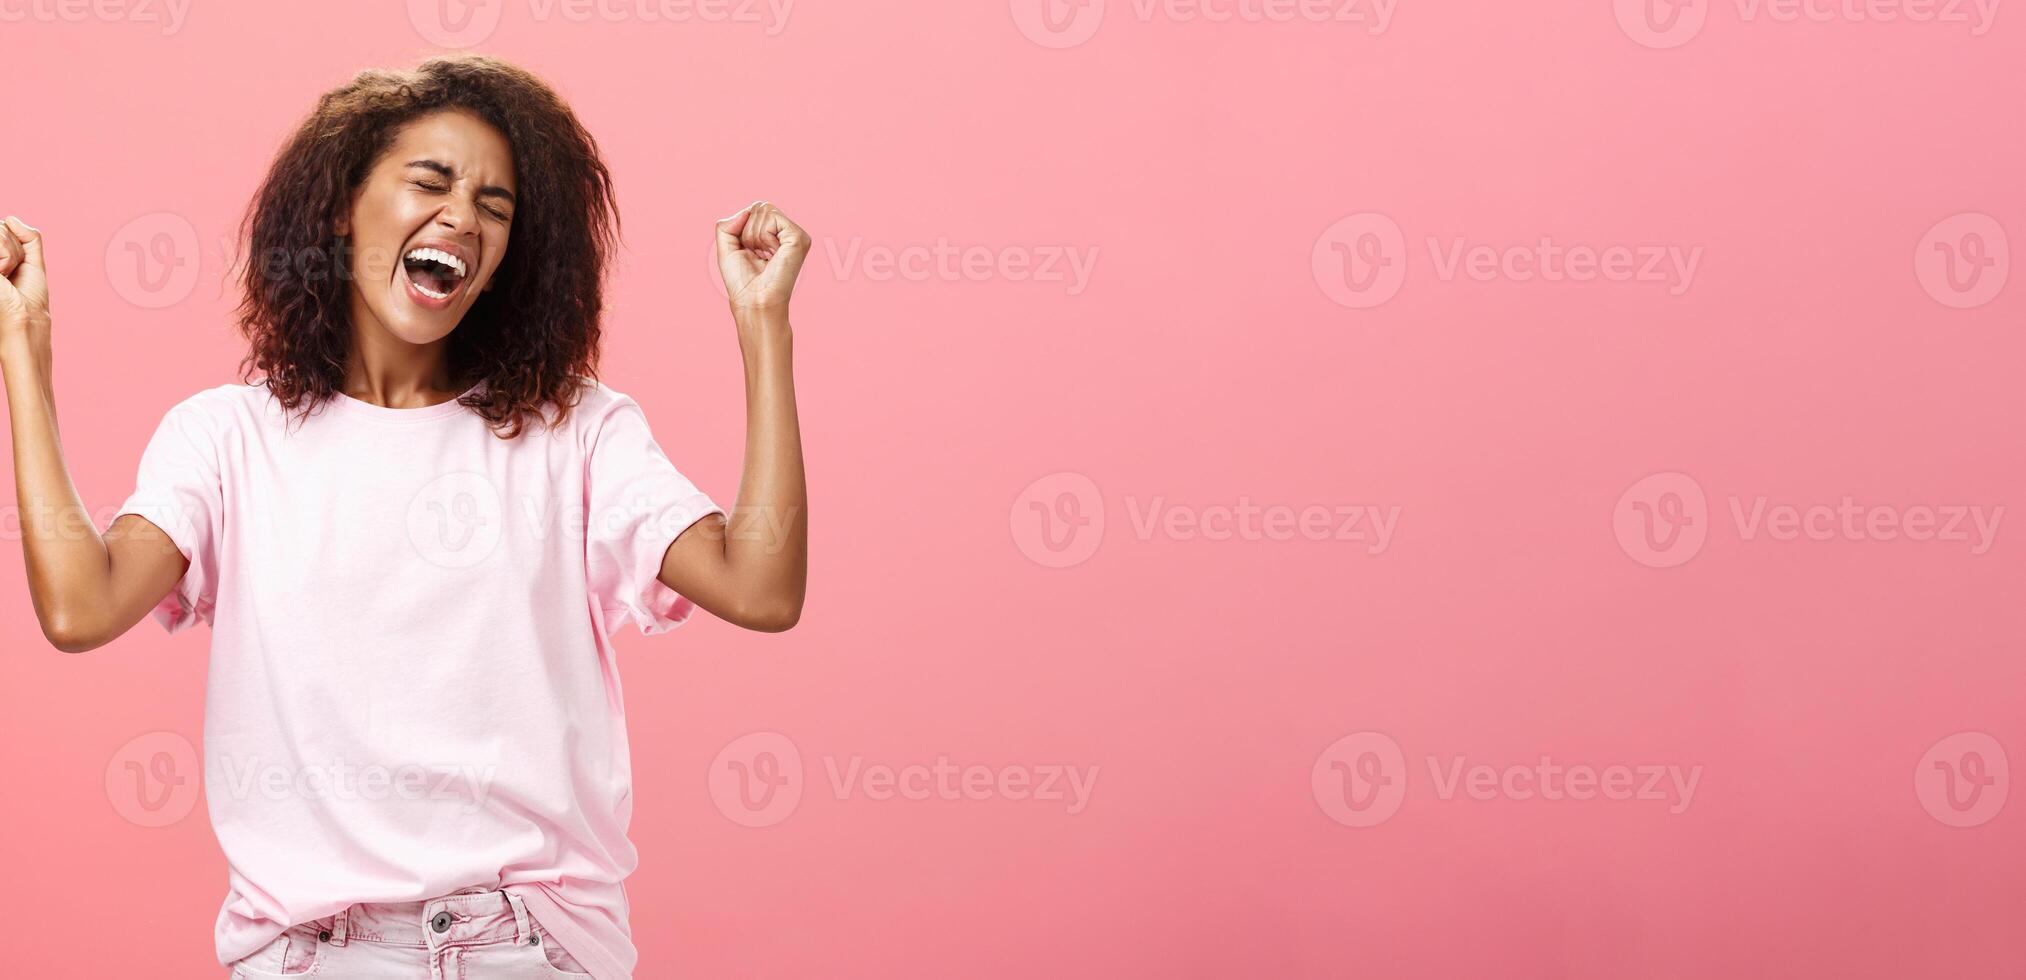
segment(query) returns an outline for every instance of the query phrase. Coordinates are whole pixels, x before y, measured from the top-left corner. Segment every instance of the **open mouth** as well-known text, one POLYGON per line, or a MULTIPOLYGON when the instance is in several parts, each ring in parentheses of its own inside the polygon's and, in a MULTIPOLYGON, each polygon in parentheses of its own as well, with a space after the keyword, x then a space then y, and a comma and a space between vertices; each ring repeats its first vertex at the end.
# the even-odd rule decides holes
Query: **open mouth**
POLYGON ((467 275, 467 266, 463 259, 449 252, 431 247, 418 247, 403 255, 403 267, 410 284, 425 299, 439 302, 446 301, 461 287, 467 275))

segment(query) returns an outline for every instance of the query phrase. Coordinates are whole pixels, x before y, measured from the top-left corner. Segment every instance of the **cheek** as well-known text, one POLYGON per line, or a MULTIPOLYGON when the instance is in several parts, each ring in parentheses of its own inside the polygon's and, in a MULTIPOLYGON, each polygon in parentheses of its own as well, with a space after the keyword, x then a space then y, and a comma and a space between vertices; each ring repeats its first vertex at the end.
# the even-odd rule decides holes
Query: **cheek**
POLYGON ((399 261, 399 250, 408 238, 401 196, 381 191, 370 190, 357 200, 352 212, 354 266, 361 278, 378 280, 390 277, 399 261))
POLYGON ((386 235, 396 222, 396 212, 398 208, 398 196, 380 187, 370 185, 355 201, 353 207, 353 222, 363 235, 386 235))
POLYGON ((375 282, 391 278, 397 264, 399 247, 395 240, 384 237, 359 238, 353 245, 352 263, 358 280, 375 282))

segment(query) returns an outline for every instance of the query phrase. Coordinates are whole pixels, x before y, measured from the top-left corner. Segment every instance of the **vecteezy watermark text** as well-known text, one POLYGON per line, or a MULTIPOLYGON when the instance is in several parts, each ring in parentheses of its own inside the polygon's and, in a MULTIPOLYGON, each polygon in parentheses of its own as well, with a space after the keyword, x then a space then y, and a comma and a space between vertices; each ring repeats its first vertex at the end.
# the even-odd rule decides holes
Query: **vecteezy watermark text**
POLYGON ((186 22, 193 0, 0 0, 0 23, 17 23, 28 21, 43 23, 76 23, 83 22, 160 24, 162 36, 171 36, 179 32, 186 22))
POLYGON ((1258 504, 1242 494, 1234 505, 1176 506, 1160 495, 1145 501, 1135 496, 1125 500, 1135 536, 1143 542, 1158 537, 1181 541, 1199 540, 1218 541, 1340 541, 1361 543, 1368 554, 1378 555, 1388 549, 1399 520, 1401 506, 1356 504, 1294 506, 1258 504))
POLYGON ((1392 21, 1399 0, 1127 0, 1108 4, 1106 0, 1009 0, 1015 26, 1027 39, 1044 48, 1062 49, 1075 47, 1091 40, 1107 17, 1107 6, 1120 17, 1139 23, 1207 24, 1211 26, 1273 24, 1353 25, 1367 35, 1384 34, 1392 21))
MULTIPOLYGON (((870 762, 856 752, 846 757, 826 753, 822 757, 827 784, 834 800, 974 802, 1000 801, 1061 807, 1066 816, 1082 814, 1090 804, 1101 767, 1068 763, 961 764, 940 753, 932 761, 870 762)), ((741 826, 762 827, 778 824, 794 813, 806 791, 802 753, 793 740, 778 732, 754 732, 731 740, 712 761, 707 783, 714 803, 722 815, 741 826)))
MULTIPOLYGON (((548 23, 632 25, 727 25, 744 28, 759 28, 766 37, 774 37, 786 30, 795 0, 522 0, 528 18, 539 25, 548 23)), ((417 34, 434 45, 453 48, 471 48, 487 40, 496 30, 509 0, 407 0, 410 21, 417 34)))
POLYGON ((1670 49, 1689 43, 1703 30, 1712 9, 1729 5, 1740 23, 1772 22, 1783 24, 1814 23, 1939 24, 1968 26, 1969 37, 1986 36, 1993 24, 2001 0, 1732 0, 1728 5, 1712 0, 1613 0, 1614 13, 1623 32, 1638 44, 1655 49, 1670 49))
POLYGON ((1087 288, 1101 251, 1098 246, 1050 245, 1015 245, 1009 246, 959 245, 939 236, 933 243, 890 244, 867 241, 855 235, 846 242, 825 241, 825 250, 834 276, 841 281, 859 278, 876 282, 985 282, 989 281, 1063 283, 1065 295, 1078 296, 1087 288))
POLYGON ((451 763, 407 763, 391 766, 376 764, 352 765, 340 757, 326 764, 294 766, 262 762, 258 757, 238 758, 226 757, 218 761, 220 781, 211 785, 237 799, 367 800, 459 801, 465 813, 476 812, 484 807, 498 766, 451 763))
MULTIPOLYGON (((1435 799, 1447 802, 1462 796, 1476 801, 1659 803, 1670 816, 1684 813, 1691 805, 1703 773, 1703 766, 1671 763, 1605 763, 1565 762, 1545 753, 1528 763, 1473 763, 1466 755, 1428 756, 1424 759, 1435 799)), ((1367 731, 1346 735, 1323 749, 1311 767, 1311 790, 1320 809, 1335 822, 1348 826, 1369 827, 1389 820, 1404 804, 1410 780, 1409 760, 1397 741, 1383 732, 1367 731)))
MULTIPOLYGON (((1434 278, 1446 283, 1462 280, 1480 282, 1612 283, 1661 288, 1670 296, 1681 296, 1692 287, 1704 256, 1704 246, 1662 242, 1571 242, 1546 234, 1531 242, 1505 243, 1474 242, 1464 235, 1428 236, 1423 241, 1434 278)), ((1408 276, 1411 256, 1406 233, 1390 216, 1376 212, 1360 212, 1336 221, 1319 234, 1311 249, 1311 273, 1321 292, 1340 305, 1358 310, 1382 305, 1399 292, 1408 276)))
MULTIPOLYGON (((1133 538, 1142 542, 1159 539, 1183 542, 1344 542, 1374 557, 1388 551, 1397 531, 1402 509, 1398 504, 1346 503, 1260 503, 1245 494, 1233 502, 1177 503, 1160 494, 1146 499, 1133 494, 1123 499, 1133 538)), ((1080 564, 1094 555, 1105 538, 1107 502, 1094 481, 1084 474, 1066 471, 1047 475, 1030 483, 1014 501, 1008 517, 1015 545, 1022 554, 1043 567, 1060 568, 1080 564)))
MULTIPOLYGON (((1738 540, 1749 543, 1763 539, 1781 542, 1933 542, 1962 546, 1971 556, 1981 556, 1993 549, 2006 507, 1966 503, 1922 503, 1907 505, 1862 502, 1848 494, 1834 501, 1777 502, 1765 495, 1733 495, 1728 496, 1726 511, 1738 540)), ((1650 567, 1665 568, 1685 563, 1699 552, 1711 534, 1712 520, 1707 497, 1700 483, 1683 472, 1662 472, 1640 479, 1622 494, 1613 512, 1614 532, 1625 554, 1650 567)))

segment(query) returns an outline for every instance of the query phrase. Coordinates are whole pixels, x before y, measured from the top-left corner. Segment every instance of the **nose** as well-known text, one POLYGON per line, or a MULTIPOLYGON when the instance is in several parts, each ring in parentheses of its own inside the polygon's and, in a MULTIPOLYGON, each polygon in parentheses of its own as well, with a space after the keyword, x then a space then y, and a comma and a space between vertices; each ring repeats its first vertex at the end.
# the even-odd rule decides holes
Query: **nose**
POLYGON ((474 233, 477 227, 477 219, 475 205, 460 198, 452 197, 443 206, 436 219, 437 224, 453 234, 460 235, 474 233))

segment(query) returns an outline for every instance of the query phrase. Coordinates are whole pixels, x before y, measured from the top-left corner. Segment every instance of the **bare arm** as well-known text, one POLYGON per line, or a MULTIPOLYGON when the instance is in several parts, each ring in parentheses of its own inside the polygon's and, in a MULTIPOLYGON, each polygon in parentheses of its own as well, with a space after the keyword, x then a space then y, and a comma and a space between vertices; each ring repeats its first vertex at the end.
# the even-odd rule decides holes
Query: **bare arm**
POLYGON ((40 233, 11 216, 0 228, 0 377, 4 377, 13 443, 13 463, 27 576, 35 612, 43 632, 53 645, 67 652, 82 652, 109 643, 141 620, 180 580, 188 563, 166 534, 142 518, 126 514, 101 536, 74 488, 63 457, 53 405, 51 323, 40 233))
POLYGON ((789 629, 799 620, 807 587, 807 496, 792 373, 792 337, 787 302, 810 243, 806 233, 772 205, 759 201, 717 224, 718 253, 743 356, 746 382, 747 432, 742 480, 729 520, 712 515, 691 526, 672 543, 663 559, 659 580, 714 615, 745 628, 773 632, 789 629))

